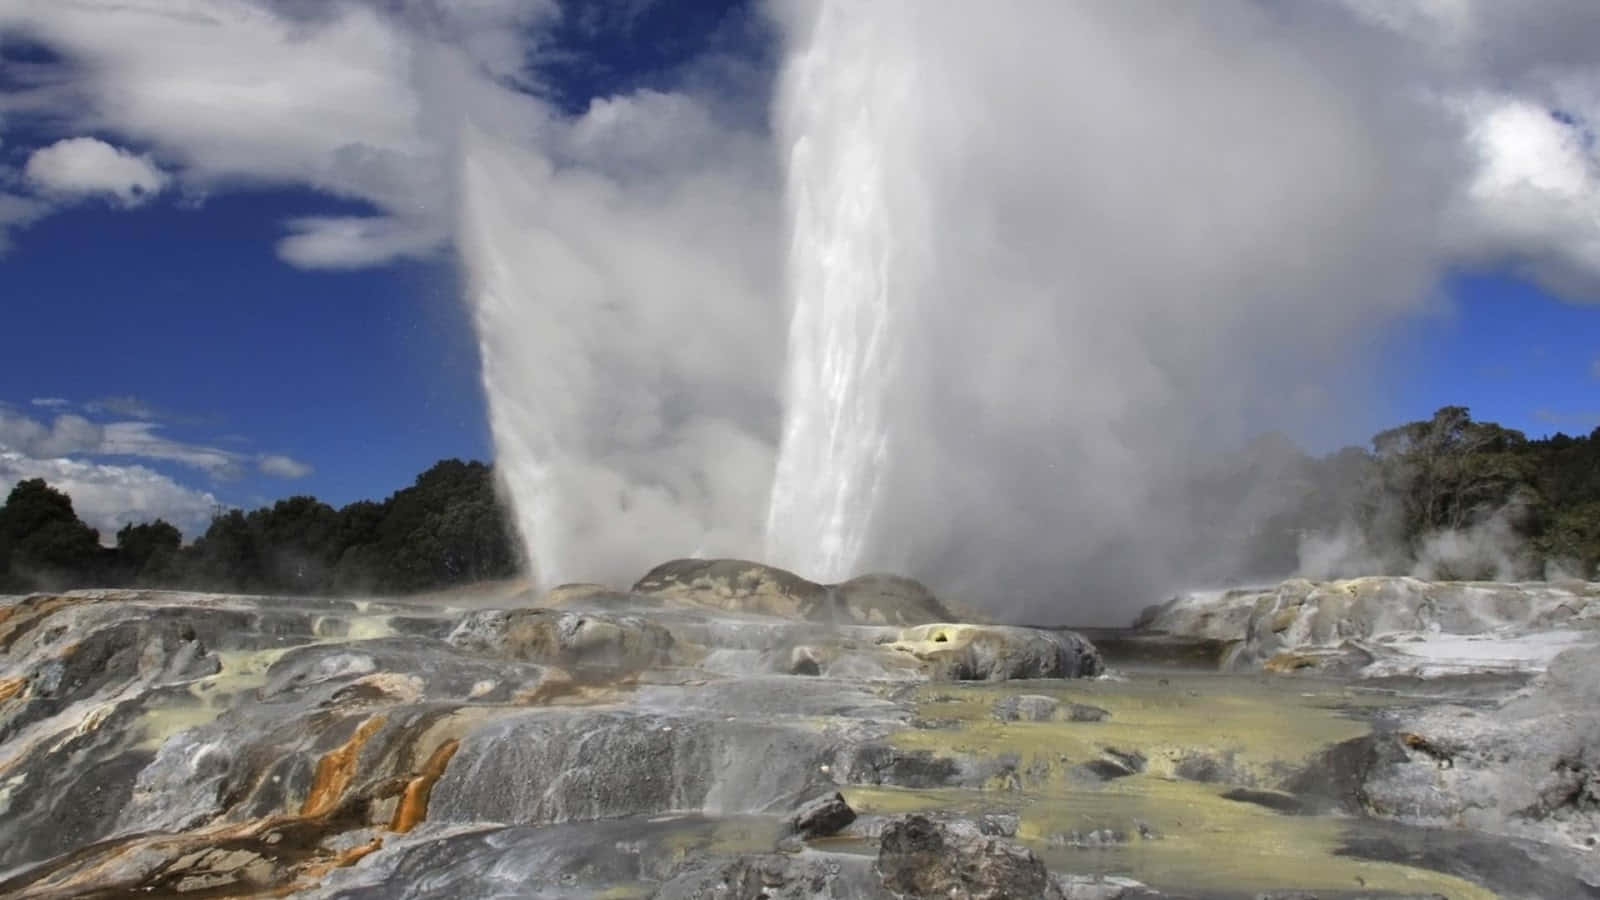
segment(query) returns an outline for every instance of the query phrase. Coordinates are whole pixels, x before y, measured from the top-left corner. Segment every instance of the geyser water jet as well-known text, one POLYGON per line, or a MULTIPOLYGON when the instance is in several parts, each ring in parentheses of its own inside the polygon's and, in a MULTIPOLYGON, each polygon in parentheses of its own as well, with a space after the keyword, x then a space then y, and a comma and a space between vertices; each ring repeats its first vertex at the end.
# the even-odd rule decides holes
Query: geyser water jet
POLYGON ((878 20, 832 1, 819 9, 807 44, 796 52, 782 77, 779 102, 780 136, 787 149, 787 205, 791 227, 786 279, 791 307, 784 402, 785 418, 766 526, 767 559, 817 580, 836 581, 851 577, 864 551, 890 453, 886 405, 894 358, 897 308, 905 300, 895 264, 897 231, 891 196, 896 109, 910 100, 911 72, 905 60, 885 51, 878 20))

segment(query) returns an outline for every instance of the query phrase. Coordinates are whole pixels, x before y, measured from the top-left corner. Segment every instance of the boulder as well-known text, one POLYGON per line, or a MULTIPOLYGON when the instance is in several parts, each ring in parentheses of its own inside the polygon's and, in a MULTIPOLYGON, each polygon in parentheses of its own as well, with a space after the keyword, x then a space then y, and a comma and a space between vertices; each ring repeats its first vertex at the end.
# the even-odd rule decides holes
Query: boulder
POLYGON ((1064 875, 1056 877, 1056 883, 1065 900, 1160 900, 1168 895, 1158 892, 1135 880, 1123 877, 1092 875, 1064 875))
POLYGON ((1055 719, 1060 711, 1061 703, 1046 695, 1025 695, 1005 696, 996 701, 993 708, 995 717, 1002 721, 1014 721, 1043 722, 1055 719))
POLYGON ((829 588, 779 568, 749 561, 729 559, 678 559, 659 565, 639 579, 632 589, 635 594, 659 597, 674 604, 733 612, 753 613, 798 620, 826 620, 830 613, 829 588))
POLYGON ((592 583, 567 583, 549 589, 539 600, 537 605, 544 608, 563 609, 587 609, 614 610, 648 605, 651 598, 638 596, 603 585, 592 583))
POLYGON ((856 818, 856 814, 838 792, 814 799, 802 805, 789 819, 789 824, 793 831, 806 838, 826 837, 837 833, 850 825, 856 818))
POLYGON ((1264 669, 1277 674, 1308 671, 1381 675, 1523 674, 1540 670, 1563 641, 1574 643, 1600 622, 1600 585, 1467 582, 1432 582, 1406 577, 1376 576, 1320 582, 1293 578, 1270 588, 1184 594, 1143 612, 1133 626, 1141 632, 1231 643, 1234 650, 1223 659, 1224 667, 1264 669), (1483 645, 1471 646, 1461 638, 1499 640, 1500 654, 1485 653, 1483 645))
POLYGON ((880 885, 871 867, 871 859, 847 854, 785 853, 741 855, 731 861, 691 867, 670 880, 650 896, 657 900, 743 900, 747 898, 766 900, 820 900, 825 897, 840 900, 895 900, 895 896, 880 885))
POLYGON ((953 620, 955 616, 925 585, 911 578, 884 574, 868 574, 843 582, 833 588, 833 600, 842 620, 860 624, 905 626, 953 620))
POLYGON ((1112 716, 1109 711, 1093 705, 1077 703, 1062 703, 1050 697, 1042 695, 1027 694, 1001 697, 993 704, 993 714, 999 721, 1022 721, 1031 722, 1064 721, 1086 723, 1104 721, 1112 716))
POLYGON ((913 626, 901 631, 899 640, 885 645, 892 651, 907 654, 922 663, 929 677, 938 680, 968 680, 991 681, 1027 679, 1092 677, 1103 673, 1104 666, 1099 653, 1085 638, 1073 632, 1013 626, 946 624, 913 626))
POLYGON ((1063 894, 1041 860, 1029 849, 1009 839, 986 835, 972 822, 941 822, 924 815, 912 814, 891 819, 882 829, 876 867, 885 888, 898 896, 910 898, 938 897, 977 900, 1063 900, 1063 894))
POLYGON ((671 633, 663 626, 635 616, 539 609, 487 609, 473 611, 464 616, 447 638, 448 643, 463 650, 511 660, 563 666, 575 669, 635 670, 666 662, 674 643, 671 633))
POLYGON ((675 605, 772 616, 795 620, 860 625, 901 626, 946 621, 955 617, 925 585, 913 579, 889 574, 867 574, 836 585, 821 584, 776 567, 750 561, 731 559, 678 559, 657 566, 639 580, 632 588, 633 597, 675 605))
POLYGON ((1288 789, 1349 811, 1415 824, 1469 829, 1588 850, 1600 841, 1600 659, 1587 649, 1561 653, 1545 674, 1527 688, 1488 710, 1442 705, 1394 714, 1381 732, 1332 747, 1287 784, 1288 789))

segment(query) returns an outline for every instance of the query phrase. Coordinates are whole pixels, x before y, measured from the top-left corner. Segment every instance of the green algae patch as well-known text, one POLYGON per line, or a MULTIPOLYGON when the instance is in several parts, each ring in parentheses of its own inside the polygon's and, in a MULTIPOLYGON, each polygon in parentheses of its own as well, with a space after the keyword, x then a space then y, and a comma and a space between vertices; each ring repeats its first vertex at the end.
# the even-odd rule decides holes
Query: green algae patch
POLYGON ((318 638, 307 643, 253 650, 220 650, 215 652, 220 668, 212 675, 197 679, 188 685, 187 695, 156 700, 142 716, 139 749, 157 749, 170 737, 185 730, 210 723, 232 706, 237 705, 241 696, 266 686, 269 668, 290 651, 308 646, 385 638, 397 635, 389 615, 367 614, 363 601, 357 601, 362 613, 346 619, 330 616, 317 616, 313 621, 318 638), (348 621, 348 629, 341 631, 330 630, 326 623, 348 621))
POLYGON ((1339 854, 1347 832, 1360 827, 1359 821, 1331 817, 1285 816, 1255 805, 1222 798, 1225 787, 1135 775, 1094 789, 1086 788, 1024 804, 1020 812, 1019 838, 1034 848, 1054 871, 1094 874, 1123 874, 1168 890, 1255 891, 1287 890, 1376 891, 1446 895, 1454 900, 1490 900, 1494 893, 1460 878, 1397 864, 1363 860, 1339 854))
POLYGON ((1018 839, 1034 849, 1054 872, 1126 876, 1165 890, 1227 893, 1289 890, 1368 891, 1444 895, 1456 900, 1492 900, 1494 893, 1457 877, 1397 864, 1363 860, 1339 854, 1345 835, 1360 823, 1332 817, 1292 817, 1221 797, 1225 787, 1135 775, 1097 788, 1084 787, 1047 796, 961 789, 905 789, 889 787, 848 787, 840 789, 849 804, 861 814, 889 816, 921 812, 974 817, 989 812, 1015 812, 1019 817, 1018 839))
POLYGON ((1053 871, 1128 876, 1165 890, 1229 892, 1283 890, 1372 891, 1443 894, 1457 900, 1494 897, 1493 893, 1461 879, 1423 869, 1339 855, 1347 834, 1361 828, 1361 821, 1327 816, 1291 816, 1221 796, 1235 786, 1269 788, 1328 746, 1367 734, 1370 726, 1351 711, 1393 702, 1377 694, 1315 679, 1271 679, 1260 675, 1199 674, 1137 675, 1124 679, 923 685, 910 698, 921 726, 898 731, 889 739, 898 749, 1005 763, 979 788, 918 790, 887 787, 843 788, 846 799, 859 813, 884 815, 929 811, 969 817, 1002 810, 1019 815, 1018 838, 1038 851, 1053 871), (1090 704, 1111 712, 1104 721, 1000 721, 993 712, 999 699, 1026 694, 1045 695, 1062 704, 1090 704), (1112 761, 1127 775, 1105 779, 1084 764, 1112 761))
POLYGON ((956 810, 970 812, 991 806, 997 809, 1011 808, 1015 802, 1007 803, 1008 798, 997 796, 991 792, 962 789, 917 789, 880 786, 846 785, 839 787, 839 791, 851 808, 860 814, 891 816, 909 813, 956 810))
POLYGON ((154 700, 141 717, 138 749, 157 750, 168 738, 185 730, 210 723, 237 702, 240 695, 266 685, 268 669, 292 648, 281 647, 263 650, 243 651, 218 651, 219 669, 216 673, 196 680, 189 684, 186 693, 154 700))
POLYGON ((1177 777, 1186 762, 1209 759, 1220 780, 1254 786, 1274 786, 1289 769, 1330 745, 1366 734, 1369 726, 1348 714, 1348 708, 1382 701, 1338 686, 1307 681, 1274 683, 1258 676, 1196 674, 1159 679, 1143 676, 1127 680, 1049 681, 920 686, 912 700, 918 718, 932 726, 897 731, 891 742, 900 749, 987 758, 1014 755, 1023 779, 1061 781, 1074 766, 1104 757, 1107 749, 1142 754, 1148 774, 1177 777), (1112 715, 1102 722, 999 722, 993 708, 1002 697, 1038 693, 1062 703, 1086 703, 1106 709, 1112 715))
POLYGON ((712 818, 685 818, 673 828, 663 840, 663 845, 687 857, 696 853, 711 853, 735 855, 770 852, 785 830, 781 821, 769 817, 747 816, 733 816, 712 818))

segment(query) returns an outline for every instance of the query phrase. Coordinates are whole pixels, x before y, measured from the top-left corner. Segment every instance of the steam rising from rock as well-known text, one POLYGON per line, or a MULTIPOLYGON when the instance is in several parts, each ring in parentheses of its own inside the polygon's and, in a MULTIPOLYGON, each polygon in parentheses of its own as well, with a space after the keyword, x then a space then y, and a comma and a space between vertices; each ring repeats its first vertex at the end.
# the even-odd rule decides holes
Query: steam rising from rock
POLYGON ((773 288, 771 191, 762 155, 710 128, 703 111, 681 99, 646 95, 601 105, 573 123, 543 123, 560 156, 543 154, 504 134, 470 127, 462 142, 461 232, 499 466, 539 581, 551 585, 574 580, 629 581, 665 557, 703 553, 757 556, 761 521, 772 472, 770 426, 781 335, 773 288), (684 120, 703 122, 704 146, 686 149, 697 133, 684 120))
POLYGON ((481 122, 462 144, 462 249, 472 282, 498 457, 541 581, 625 581, 657 560, 683 554, 763 557, 824 581, 882 568, 908 573, 974 603, 1015 618, 1113 620, 1175 585, 1236 578, 1253 526, 1282 507, 1282 498, 1249 489, 1218 496, 1194 489, 1219 454, 1272 426, 1302 435, 1353 434, 1337 413, 1362 401, 1380 330, 1424 305, 1449 254, 1484 250, 1439 223, 1459 214, 1476 163, 1455 108, 1435 101, 1459 69, 1399 70, 1405 30, 1330 7, 1289 11, 1240 2, 1191 7, 1017 2, 987 5, 980 18, 962 4, 794 0, 771 7, 786 50, 770 132, 721 114, 707 95, 643 92, 596 102, 579 118, 549 114, 526 134, 481 122))

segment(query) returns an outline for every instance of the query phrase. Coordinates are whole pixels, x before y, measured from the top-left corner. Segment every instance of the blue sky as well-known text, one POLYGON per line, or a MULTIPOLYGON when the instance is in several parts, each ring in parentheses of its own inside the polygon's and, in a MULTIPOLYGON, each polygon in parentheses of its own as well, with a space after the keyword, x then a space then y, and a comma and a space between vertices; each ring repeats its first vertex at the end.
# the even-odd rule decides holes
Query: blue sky
MULTIPOLYGON (((288 264, 276 249, 299 217, 373 216, 373 204, 331 192, 270 183, 231 183, 230 179, 129 204, 115 196, 89 193, 15 229, 0 260, 0 299, 13 340, 0 363, 0 414, 47 427, 60 416, 80 417, 96 424, 135 423, 171 446, 126 454, 73 446, 68 453, 87 462, 148 469, 213 502, 180 498, 181 511, 151 504, 193 534, 210 506, 254 506, 306 492, 335 505, 387 496, 442 457, 493 459, 475 339, 454 255, 447 245, 368 267, 320 269, 288 264)), ((521 88, 577 114, 595 97, 740 76, 768 50, 744 3, 718 0, 665 9, 652 3, 575 4, 551 27, 529 28, 518 39, 526 48, 543 47, 521 88)), ((0 151, 15 185, 34 148, 84 134, 52 110, 37 116, 25 105, 4 127, 0 151)), ((0 29, 0 89, 20 97, 39 86, 31 68, 72 62, 31 31, 0 29)), ((141 154, 160 153, 159 147, 111 133, 90 133, 141 154)), ((730 96, 760 91, 759 79, 745 79, 730 96)), ((133 508, 115 516, 118 521, 148 518, 133 508)), ((5 248, 5 218, 0 207, 0 248, 5 248)))
MULTIPOLYGON (((193 206, 162 200, 131 211, 90 203, 50 217, 21 234, 3 263, 8 315, 17 335, 36 336, 12 346, 0 375, 4 400, 36 415, 57 411, 33 404, 34 399, 57 398, 95 419, 117 418, 115 410, 90 410, 110 398, 136 398, 171 439, 247 454, 281 454, 306 463, 313 470, 299 479, 274 478, 252 467, 216 486, 224 501, 257 505, 291 492, 308 492, 335 504, 388 494, 440 457, 490 458, 476 350, 454 269, 447 261, 405 261, 377 268, 343 272, 308 271, 283 264, 273 251, 284 216, 338 210, 327 198, 301 191, 255 191, 218 196, 193 206)), ((177 478, 193 479, 181 464, 155 462, 157 468, 177 478)))
POLYGON ((1557 433, 1586 434, 1600 425, 1600 307, 1563 302, 1525 280, 1506 273, 1484 272, 1447 278, 1442 289, 1449 302, 1390 335, 1386 382, 1393 386, 1385 412, 1392 423, 1421 418, 1444 404, 1468 405, 1477 419, 1497 422, 1535 437, 1557 433))
MULTIPOLYGON (((719 127, 761 136, 778 59, 770 30, 747 3, 554 3, 499 0, 466 8, 418 0, 414 18, 387 4, 322 7, 264 0, 175 0, 178 6, 222 21, 216 40, 151 0, 124 6, 95 0, 79 8, 27 0, 0 18, 0 216, 0 304, 9 341, 0 362, 0 441, 15 473, 44 472, 57 456, 111 469, 75 471, 84 494, 116 481, 117 490, 90 504, 103 524, 165 513, 193 532, 211 505, 256 505, 301 492, 338 504, 390 494, 440 457, 493 458, 478 346, 451 239, 449 150, 430 125, 440 100, 414 88, 424 72, 469 70, 487 86, 471 102, 528 101, 529 133, 549 119, 581 124, 594 99, 683 93, 702 103, 719 127)), ((1600 318, 1587 233, 1565 240, 1592 211, 1599 179, 1587 110, 1510 94, 1465 130, 1486 159, 1467 192, 1477 199, 1533 185, 1541 207, 1518 200, 1513 226, 1444 227, 1435 301, 1397 304, 1366 335, 1361 364, 1383 389, 1311 443, 1363 442, 1371 432, 1453 403, 1534 436, 1600 427, 1600 318)), ((566 138, 549 156, 560 164, 581 142, 566 138)))

